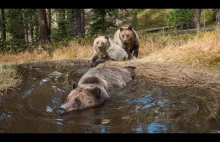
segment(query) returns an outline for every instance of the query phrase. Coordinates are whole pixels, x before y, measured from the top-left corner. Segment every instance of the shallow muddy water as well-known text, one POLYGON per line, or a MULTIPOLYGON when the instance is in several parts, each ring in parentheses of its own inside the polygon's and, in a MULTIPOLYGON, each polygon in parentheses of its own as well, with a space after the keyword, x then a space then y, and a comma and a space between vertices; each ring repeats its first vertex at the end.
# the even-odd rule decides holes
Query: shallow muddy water
POLYGON ((136 82, 135 80, 129 83, 126 87, 111 94, 110 99, 105 103, 99 106, 71 112, 65 115, 58 115, 58 109, 65 100, 68 94, 71 90, 72 82, 75 81, 77 82, 80 78, 89 68, 78 68, 59 70, 34 68, 29 70, 25 69, 20 70, 20 72, 23 76, 23 83, 18 87, 17 92, 3 96, 0 96, 0 132, 8 133, 201 133, 220 132, 220 113, 219 109, 220 93, 196 88, 181 88, 156 86, 145 82, 136 82))

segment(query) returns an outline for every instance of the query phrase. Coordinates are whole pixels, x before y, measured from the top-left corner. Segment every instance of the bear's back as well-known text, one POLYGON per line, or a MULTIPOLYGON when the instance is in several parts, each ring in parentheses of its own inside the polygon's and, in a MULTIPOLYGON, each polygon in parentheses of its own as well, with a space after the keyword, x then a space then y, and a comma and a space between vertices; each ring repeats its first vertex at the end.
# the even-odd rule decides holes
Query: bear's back
POLYGON ((114 60, 119 61, 127 60, 128 58, 128 56, 125 50, 117 44, 112 41, 112 39, 109 39, 110 45, 109 50, 108 48, 108 53, 109 57, 113 58, 114 60))
POLYGON ((132 76, 130 72, 129 71, 125 69, 121 69, 116 67, 97 67, 90 69, 88 72, 83 75, 79 82, 79 84, 82 84, 86 78, 91 77, 95 77, 101 80, 102 80, 100 86, 102 86, 108 90, 115 89, 123 88, 126 84, 127 83, 132 80, 132 76))

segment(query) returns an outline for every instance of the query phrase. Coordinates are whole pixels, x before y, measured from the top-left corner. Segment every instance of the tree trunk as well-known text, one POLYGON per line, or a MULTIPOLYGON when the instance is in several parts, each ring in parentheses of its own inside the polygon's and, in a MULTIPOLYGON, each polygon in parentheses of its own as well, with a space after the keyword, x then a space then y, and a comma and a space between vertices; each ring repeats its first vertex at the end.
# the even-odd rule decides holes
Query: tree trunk
MULTIPOLYGON (((30 37, 33 44, 34 41, 34 29, 33 24, 30 24, 30 37)), ((31 14, 30 18, 32 22, 33 20, 33 16, 31 14)))
POLYGON ((6 34, 5 21, 5 16, 4 9, 1 9, 1 28, 2 34, 1 32, 2 36, 1 34, 3 42, 7 41, 6 40, 6 34))
POLYGON ((201 13, 201 9, 195 9, 194 12, 194 17, 195 27, 198 31, 200 28, 200 19, 201 13))
POLYGON ((68 9, 67 12, 67 16, 68 26, 68 30, 69 34, 72 34, 73 32, 74 20, 74 16, 73 9, 68 9))
POLYGON ((78 35, 79 34, 81 30, 80 26, 81 22, 81 13, 80 9, 75 9, 73 10, 74 14, 74 24, 73 33, 74 35, 78 35))
POLYGON ((80 29, 80 34, 84 35, 85 33, 85 13, 84 9, 81 9, 81 16, 80 29))
POLYGON ((50 36, 51 34, 51 9, 47 9, 48 13, 47 14, 48 25, 48 29, 49 31, 48 30, 49 34, 49 40, 51 40, 50 36))
POLYGON ((58 17, 59 15, 58 19, 59 17, 58 22, 58 27, 60 31, 61 29, 61 33, 64 33, 65 31, 65 10, 64 9, 60 9, 58 13, 59 14, 58 17))
POLYGON ((72 12, 71 16, 72 14, 72 17, 68 18, 70 21, 70 27, 71 31, 70 29, 72 35, 75 36, 81 34, 83 34, 84 36, 85 32, 85 13, 84 9, 72 9, 71 13, 72 12))
POLYGON ((24 15, 24 11, 22 8, 19 13, 20 18, 18 22, 20 24, 20 28, 16 29, 16 31, 14 31, 14 36, 13 34, 14 38, 15 39, 16 39, 18 43, 16 44, 19 46, 24 45, 22 46, 26 45, 25 32, 25 24, 24 15))
POLYGON ((34 28, 32 26, 30 30, 31 41, 34 42, 34 28))
POLYGON ((220 9, 217 9, 216 14, 216 29, 220 29, 220 9))
POLYGON ((46 9, 37 9, 38 13, 39 29, 39 45, 42 45, 51 40, 49 38, 49 33, 46 15, 46 9))
POLYGON ((29 28, 27 19, 25 19, 25 15, 26 16, 24 12, 22 14, 23 19, 22 17, 23 22, 24 36, 25 40, 28 45, 29 41, 29 36, 28 38, 29 34, 28 36, 29 28))
MULTIPOLYGON (((104 9, 100 9, 101 13, 101 18, 100 19, 104 25, 106 23, 106 19, 105 18, 106 14, 106 10, 104 9)), ((102 33, 105 33, 106 29, 104 28, 101 29, 102 33)))
POLYGON ((28 45, 29 42, 28 34, 29 28, 28 30, 28 25, 25 21, 24 29, 25 35, 25 39, 28 45))

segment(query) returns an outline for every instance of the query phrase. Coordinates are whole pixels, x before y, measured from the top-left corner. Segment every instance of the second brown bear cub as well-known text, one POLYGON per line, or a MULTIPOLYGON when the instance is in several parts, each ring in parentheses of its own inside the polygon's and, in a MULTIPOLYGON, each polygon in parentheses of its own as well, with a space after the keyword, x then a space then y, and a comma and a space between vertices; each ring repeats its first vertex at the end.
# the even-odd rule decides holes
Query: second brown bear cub
POLYGON ((128 59, 131 59, 132 55, 132 52, 135 57, 138 57, 139 45, 139 38, 137 33, 133 28, 133 27, 129 25, 125 25, 121 27, 115 32, 113 39, 113 41, 121 47, 126 51, 128 55, 128 59))

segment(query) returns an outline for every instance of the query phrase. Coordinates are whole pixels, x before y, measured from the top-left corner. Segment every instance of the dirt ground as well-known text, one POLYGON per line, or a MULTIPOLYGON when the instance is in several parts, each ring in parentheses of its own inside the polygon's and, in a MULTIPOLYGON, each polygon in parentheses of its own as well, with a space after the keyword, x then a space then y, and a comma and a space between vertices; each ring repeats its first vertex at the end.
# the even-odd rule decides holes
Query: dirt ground
POLYGON ((119 62, 114 62, 110 61, 103 64, 98 65, 101 66, 105 66, 109 65, 114 66, 135 66, 136 68, 136 75, 137 73, 136 80, 139 81, 147 81, 158 85, 167 86, 186 87, 190 86, 197 87, 205 88, 209 88, 215 91, 220 91, 220 71, 217 69, 211 68, 213 69, 198 68, 194 68, 189 65, 177 63, 153 62, 149 60, 141 59, 134 59, 134 60, 119 62))
MULTIPOLYGON (((157 61, 157 62, 149 60, 143 58, 141 59, 134 59, 126 61, 120 62, 112 61, 108 61, 97 66, 116 66, 120 67, 129 66, 135 66, 136 68, 136 81, 147 81, 151 83, 153 83, 157 85, 168 86, 185 87, 192 86, 194 87, 209 88, 215 91, 220 91, 220 71, 217 69, 211 68, 213 69, 199 68, 195 68, 189 65, 188 65, 181 63, 161 62, 157 61)), ((22 64, 18 66, 21 67, 27 67, 25 68, 34 67, 47 67, 62 68, 68 66, 89 66, 90 64, 90 59, 86 58, 84 59, 61 60, 56 61, 42 62, 26 64, 22 64)))

